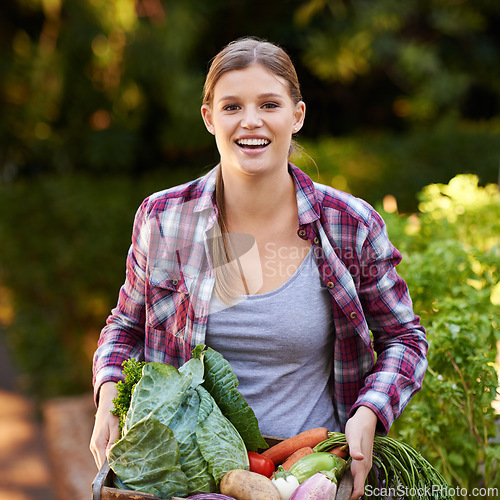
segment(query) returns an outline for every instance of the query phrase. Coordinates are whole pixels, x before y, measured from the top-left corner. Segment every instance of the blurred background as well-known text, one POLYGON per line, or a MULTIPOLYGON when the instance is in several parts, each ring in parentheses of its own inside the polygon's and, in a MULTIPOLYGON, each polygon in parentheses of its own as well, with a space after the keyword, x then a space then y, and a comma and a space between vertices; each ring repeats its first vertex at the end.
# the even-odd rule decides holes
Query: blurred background
POLYGON ((268 39, 285 47, 297 68, 308 117, 298 139, 306 152, 292 159, 314 179, 367 199, 385 216, 391 238, 406 256, 399 272, 408 280, 417 312, 428 329, 431 348, 425 386, 394 428, 394 435, 419 448, 455 487, 499 486, 498 386, 500 202, 498 192, 500 168, 500 3, 495 0, 308 0, 298 1, 224 0, 3 0, 0 8, 0 397, 0 499, 88 498, 94 470, 88 447, 93 417, 91 364, 99 333, 122 285, 134 213, 144 196, 201 175, 218 162, 213 139, 204 128, 200 115, 201 92, 209 60, 228 42, 246 34, 268 39))

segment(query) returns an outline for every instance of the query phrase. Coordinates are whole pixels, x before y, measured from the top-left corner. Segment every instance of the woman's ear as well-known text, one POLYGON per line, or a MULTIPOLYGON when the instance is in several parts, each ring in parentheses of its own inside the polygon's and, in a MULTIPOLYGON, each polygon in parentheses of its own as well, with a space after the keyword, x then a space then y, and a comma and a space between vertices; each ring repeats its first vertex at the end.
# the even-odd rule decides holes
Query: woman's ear
POLYGON ((303 101, 299 101, 296 106, 294 114, 294 123, 293 132, 296 133, 302 128, 304 121, 305 117, 306 107, 305 103, 303 101))
POLYGON ((211 107, 207 104, 203 104, 201 108, 201 112, 204 123, 207 129, 211 134, 215 134, 215 129, 212 120, 212 112, 211 107))

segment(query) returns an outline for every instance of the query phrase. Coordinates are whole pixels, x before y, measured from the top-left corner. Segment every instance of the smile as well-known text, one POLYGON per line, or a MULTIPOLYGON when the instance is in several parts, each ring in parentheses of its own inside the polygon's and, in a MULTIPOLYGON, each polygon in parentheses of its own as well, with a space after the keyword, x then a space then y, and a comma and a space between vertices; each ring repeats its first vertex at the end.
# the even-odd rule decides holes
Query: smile
POLYGON ((236 144, 241 147, 248 148, 255 148, 264 147, 271 143, 268 139, 238 139, 237 141, 236 139, 236 144))

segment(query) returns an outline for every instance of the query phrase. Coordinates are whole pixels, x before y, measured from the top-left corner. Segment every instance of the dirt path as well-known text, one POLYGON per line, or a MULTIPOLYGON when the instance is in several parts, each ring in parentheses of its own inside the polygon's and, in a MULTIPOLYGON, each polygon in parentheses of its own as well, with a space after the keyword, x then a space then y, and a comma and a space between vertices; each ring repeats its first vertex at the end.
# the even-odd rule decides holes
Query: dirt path
POLYGON ((51 470, 45 443, 42 423, 35 418, 35 411, 32 402, 17 392, 17 374, 9 359, 4 345, 0 336, 0 500, 55 500, 51 470))
POLYGON ((31 400, 20 393, 17 382, 17 373, 8 356, 0 331, 0 500, 88 500, 91 496, 91 483, 97 471, 88 447, 93 424, 94 407, 91 394, 74 397, 56 399, 48 402, 43 406, 43 416, 37 416, 35 406, 31 400))

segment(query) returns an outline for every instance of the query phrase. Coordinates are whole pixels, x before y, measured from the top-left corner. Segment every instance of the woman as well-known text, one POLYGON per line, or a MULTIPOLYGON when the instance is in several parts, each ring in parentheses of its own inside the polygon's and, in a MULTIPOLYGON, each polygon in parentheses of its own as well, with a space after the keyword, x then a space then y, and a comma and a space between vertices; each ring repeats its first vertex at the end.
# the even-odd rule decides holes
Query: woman
POLYGON ((110 412, 123 360, 131 357, 179 366, 189 358, 191 349, 201 342, 215 348, 227 358, 239 378, 241 392, 255 411, 262 433, 286 436, 318 425, 345 431, 353 460, 354 489, 352 499, 361 497, 371 464, 374 432, 386 432, 421 385, 427 364, 425 331, 413 311, 406 285, 394 270, 402 257, 389 241, 382 218, 365 202, 327 186, 314 183, 288 160, 293 145, 292 136, 303 127, 305 111, 295 70, 285 51, 269 42, 246 38, 229 44, 213 60, 205 81, 202 117, 208 131, 215 136, 221 163, 201 179, 147 197, 137 212, 127 264, 127 277, 117 304, 102 331, 94 361, 94 387, 98 407, 91 448, 99 468, 104 460, 106 448, 118 438, 117 420, 110 412))

